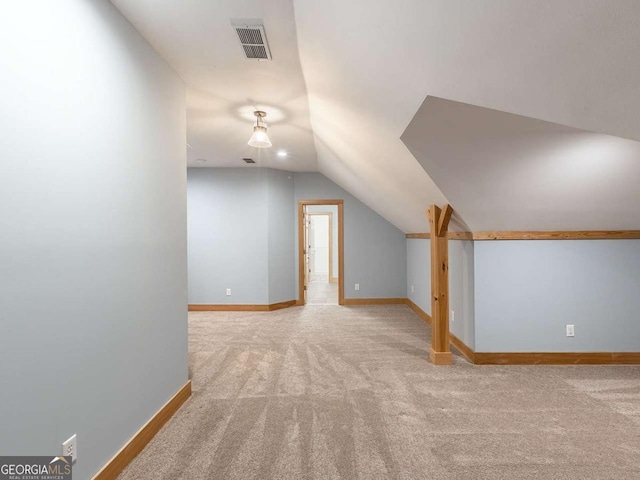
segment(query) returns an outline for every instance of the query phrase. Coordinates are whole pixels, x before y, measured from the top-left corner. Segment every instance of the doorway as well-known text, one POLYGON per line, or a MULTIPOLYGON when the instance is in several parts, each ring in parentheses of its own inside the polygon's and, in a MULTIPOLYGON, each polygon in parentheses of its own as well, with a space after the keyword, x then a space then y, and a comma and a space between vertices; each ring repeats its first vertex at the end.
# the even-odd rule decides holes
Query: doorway
POLYGON ((333 222, 334 212, 337 217, 337 206, 307 206, 306 234, 307 242, 307 260, 306 304, 338 304, 338 284, 331 281, 333 276, 333 246, 337 241, 337 235, 333 236, 333 222), (321 209, 333 207, 336 211, 311 211, 315 207, 321 209))
POLYGON ((343 247, 343 200, 303 200, 298 202, 298 280, 299 288, 298 305, 313 304, 334 304, 342 305, 344 301, 344 289, 343 284, 344 270, 343 247))

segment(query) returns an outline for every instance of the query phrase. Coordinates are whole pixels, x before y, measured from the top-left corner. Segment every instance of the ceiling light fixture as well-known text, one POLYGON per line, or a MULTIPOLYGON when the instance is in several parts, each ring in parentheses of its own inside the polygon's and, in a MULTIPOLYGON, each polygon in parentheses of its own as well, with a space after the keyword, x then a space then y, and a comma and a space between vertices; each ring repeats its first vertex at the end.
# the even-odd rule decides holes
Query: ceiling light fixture
POLYGON ((285 150, 280 150, 277 152, 277 156, 281 158, 283 158, 287 157, 288 154, 287 153, 285 150))
POLYGON ((267 114, 263 111, 255 111, 254 114, 256 117, 256 124, 253 128, 253 133, 251 137, 248 142, 248 146, 249 145, 256 148, 268 148, 272 146, 267 134, 267 129, 266 125, 263 120, 267 114))

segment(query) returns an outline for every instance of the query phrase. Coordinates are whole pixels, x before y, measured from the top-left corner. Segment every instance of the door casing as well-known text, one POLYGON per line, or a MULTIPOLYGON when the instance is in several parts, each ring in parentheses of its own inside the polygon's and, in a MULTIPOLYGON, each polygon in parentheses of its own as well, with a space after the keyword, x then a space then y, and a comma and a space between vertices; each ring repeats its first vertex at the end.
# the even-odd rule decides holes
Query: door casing
POLYGON ((305 206, 310 205, 336 205, 338 210, 338 305, 344 305, 344 234, 343 199, 322 199, 320 200, 302 200, 298 201, 298 298, 296 304, 300 306, 305 304, 305 253, 305 206))

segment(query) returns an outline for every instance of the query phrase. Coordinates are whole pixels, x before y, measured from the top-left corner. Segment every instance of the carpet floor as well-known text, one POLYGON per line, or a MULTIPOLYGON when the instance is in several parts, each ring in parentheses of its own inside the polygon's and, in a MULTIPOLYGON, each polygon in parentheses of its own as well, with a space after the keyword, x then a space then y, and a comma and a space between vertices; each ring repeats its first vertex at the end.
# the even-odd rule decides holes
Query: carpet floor
POLYGON ((640 479, 640 366, 476 366, 455 355, 453 367, 433 367, 428 361, 430 328, 406 306, 345 307, 329 306, 306 306, 265 313, 221 312, 189 313, 190 370, 194 394, 120 476, 121 480, 232 479, 556 479, 640 479))

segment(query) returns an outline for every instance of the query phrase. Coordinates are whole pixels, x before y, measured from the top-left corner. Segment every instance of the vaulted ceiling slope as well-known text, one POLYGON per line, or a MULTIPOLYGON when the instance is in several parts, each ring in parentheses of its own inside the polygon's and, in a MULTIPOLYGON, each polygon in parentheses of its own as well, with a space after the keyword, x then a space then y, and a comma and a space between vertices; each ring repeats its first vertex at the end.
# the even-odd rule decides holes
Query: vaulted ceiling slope
MULTIPOLYGON (((190 148, 188 152, 189 166, 244 166, 240 157, 253 157, 259 165, 295 171, 320 171, 400 228, 407 232, 426 229, 425 208, 432 202, 442 203, 447 201, 400 140, 401 127, 392 132, 369 130, 377 125, 378 119, 357 104, 334 105, 330 112, 318 110, 313 134, 311 128, 307 92, 298 50, 293 0, 111 0, 115 5, 171 64, 187 83, 188 101, 187 123, 190 148), (256 19, 264 25, 274 60, 268 62, 258 62, 245 59, 231 24, 231 19, 256 19), (246 145, 251 129, 253 105, 268 112, 269 135, 274 145, 270 150, 254 149, 246 145), (284 159, 274 156, 278 149, 287 150, 290 155, 284 159), (316 151, 320 152, 323 162, 319 166, 316 160, 316 151), (208 160, 203 165, 195 162, 200 158, 208 160)), ((349 46, 349 39, 333 37, 337 48, 323 51, 327 61, 318 66, 335 71, 335 61, 339 64, 345 60, 341 49, 349 46)), ((333 87, 337 93, 350 85, 349 76, 338 73, 333 87)), ((421 97, 406 113, 402 126, 406 125, 421 102, 421 97)), ((307 37, 310 42, 319 44, 329 39, 307 37)), ((314 99, 332 100, 316 93, 314 99)), ((314 83, 310 72, 306 79, 314 83)), ((385 91, 383 95, 393 95, 393 91, 385 91)))
POLYGON ((301 70, 297 45, 292 0, 112 0, 112 2, 173 67, 187 84, 187 124, 189 149, 187 157, 189 166, 244 167, 243 157, 253 158, 257 165, 296 171, 317 171, 316 157, 310 123, 306 88, 301 70), (248 60, 231 23, 264 24, 273 61, 248 60), (268 112, 266 120, 273 149, 256 149, 246 145, 255 122, 254 109, 268 112), (280 150, 288 151, 288 157, 282 158, 275 155, 280 150), (199 159, 207 160, 202 164, 195 162, 199 159))
MULTIPOLYGON (((427 96, 431 96, 633 140, 640 140, 640 2, 636 0, 493 0, 473 3, 467 0, 406 0, 400 3, 383 0, 111 0, 175 68, 188 84, 189 163, 204 157, 210 166, 238 166, 240 157, 260 155, 259 164, 290 170, 320 171, 405 232, 427 231, 425 209, 432 203, 440 204, 462 198, 446 173, 429 169, 448 160, 444 157, 416 160, 400 138, 427 96), (262 19, 273 55, 273 62, 246 61, 230 24, 233 19, 262 19), (246 146, 253 106, 266 108, 274 148, 260 152, 246 146), (279 147, 293 153, 285 160, 273 157, 279 147)), ((569 228, 580 188, 554 203, 554 222, 516 222, 493 208, 509 198, 495 194, 482 214, 461 205, 466 223, 486 229, 542 228, 551 224, 569 228)), ((499 162, 487 159, 483 175, 500 177, 499 162)), ((601 205, 615 217, 614 204, 604 197, 601 205)), ((618 219, 596 225, 600 228, 625 224, 618 219)), ((539 185, 550 173, 537 170, 539 185)))
MULTIPOLYGON (((420 175, 399 138, 428 95, 531 117, 576 128, 640 140, 640 2, 634 0, 612 1, 570 0, 557 1, 499 0, 472 2, 465 0, 350 1, 328 0, 320 2, 294 0, 301 62, 306 81, 320 170, 406 231, 425 231, 424 206, 445 199, 430 179, 420 175)), ((633 200, 637 197, 622 193, 614 201, 600 189, 594 191, 611 217, 597 216, 588 221, 573 222, 573 209, 586 191, 573 182, 555 203, 543 202, 536 207, 549 214, 549 221, 515 221, 518 216, 502 216, 500 208, 510 197, 495 193, 485 211, 466 209, 462 218, 471 226, 486 229, 501 229, 588 226, 603 228, 639 225, 614 208, 623 198, 633 200)), ((481 161, 476 154, 460 161, 456 168, 477 167, 485 180, 504 177, 501 160, 479 165, 481 161)), ((451 168, 432 177, 455 208, 459 192, 449 187, 457 181, 451 168)), ((539 168, 531 172, 534 184, 541 185, 561 168, 550 164, 549 171, 539 168)), ((626 193, 636 176, 619 175, 616 180, 626 182, 626 193)), ((474 177, 464 177, 465 185, 473 186, 474 177)), ((448 158, 441 157, 438 164, 446 164, 448 158)), ((581 173, 575 180, 585 180, 581 173)))
POLYGON ((424 168, 444 191, 459 215, 472 231, 517 230, 563 230, 640 229, 640 142, 603 134, 590 132, 526 117, 428 96, 402 136, 404 142, 424 168))

